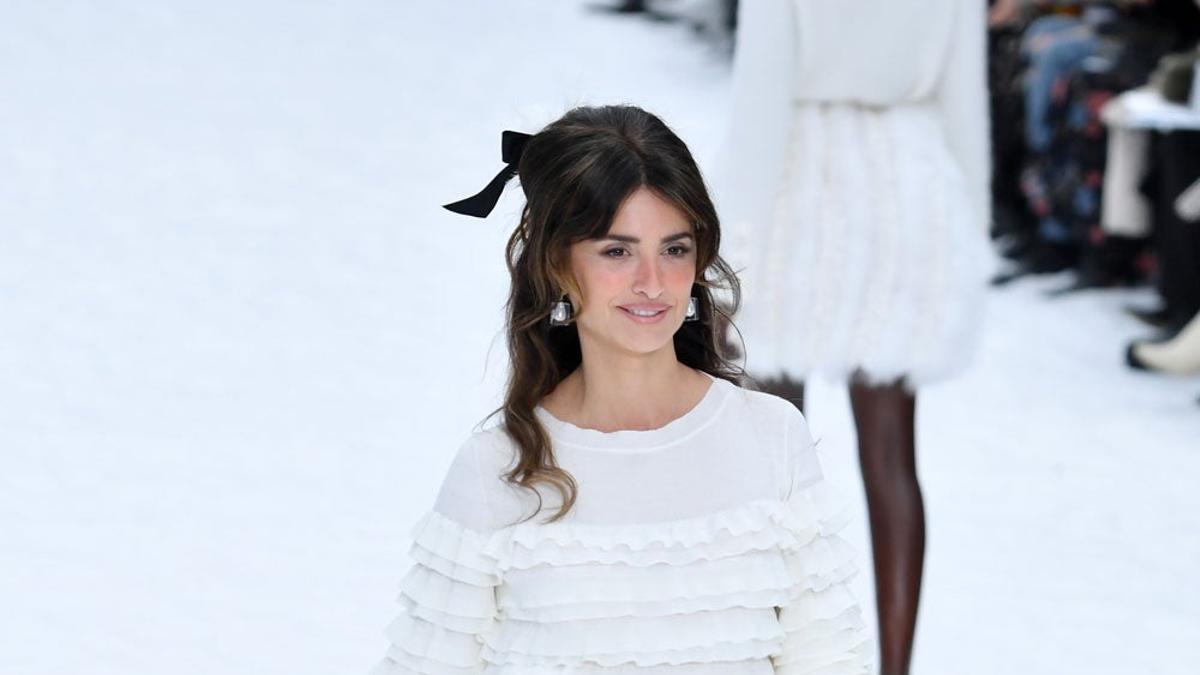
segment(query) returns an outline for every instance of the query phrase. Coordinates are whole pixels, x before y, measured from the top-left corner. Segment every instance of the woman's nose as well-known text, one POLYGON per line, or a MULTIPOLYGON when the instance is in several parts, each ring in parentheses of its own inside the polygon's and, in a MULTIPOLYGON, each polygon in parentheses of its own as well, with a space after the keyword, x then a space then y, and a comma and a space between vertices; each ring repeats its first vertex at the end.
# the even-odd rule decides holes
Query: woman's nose
POLYGON ((661 294, 662 290, 661 274, 656 257, 639 261, 635 274, 633 292, 641 293, 652 299, 661 294))

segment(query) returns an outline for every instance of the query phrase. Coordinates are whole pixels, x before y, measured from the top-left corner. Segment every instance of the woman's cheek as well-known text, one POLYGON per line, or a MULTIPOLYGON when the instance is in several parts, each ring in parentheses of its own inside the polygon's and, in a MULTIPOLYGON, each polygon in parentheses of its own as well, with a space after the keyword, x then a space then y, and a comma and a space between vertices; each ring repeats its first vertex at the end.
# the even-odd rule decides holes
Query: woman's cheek
POLYGON ((667 272, 667 277, 670 281, 671 285, 675 287, 689 287, 694 283, 695 277, 695 271, 694 266, 691 261, 679 261, 683 264, 674 265, 669 268, 667 272))
POLYGON ((605 305, 605 298, 609 298, 621 292, 622 284, 622 275, 610 269, 603 269, 599 266, 592 268, 581 274, 579 281, 583 304, 591 304, 591 301, 598 301, 605 305))
POLYGON ((628 284, 631 274, 629 266, 612 265, 600 270, 597 275, 597 283, 606 291, 610 291, 614 289, 621 290, 623 286, 628 284))

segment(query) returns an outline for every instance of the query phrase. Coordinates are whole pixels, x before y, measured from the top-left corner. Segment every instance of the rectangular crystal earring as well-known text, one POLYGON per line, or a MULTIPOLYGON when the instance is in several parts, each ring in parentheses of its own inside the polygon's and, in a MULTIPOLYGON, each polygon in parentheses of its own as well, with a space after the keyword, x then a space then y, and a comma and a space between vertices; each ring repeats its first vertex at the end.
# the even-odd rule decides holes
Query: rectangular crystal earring
POLYGON ((566 325, 570 323, 572 309, 569 300, 566 300, 564 295, 564 299, 554 303, 551 310, 550 317, 550 324, 556 326, 566 325))

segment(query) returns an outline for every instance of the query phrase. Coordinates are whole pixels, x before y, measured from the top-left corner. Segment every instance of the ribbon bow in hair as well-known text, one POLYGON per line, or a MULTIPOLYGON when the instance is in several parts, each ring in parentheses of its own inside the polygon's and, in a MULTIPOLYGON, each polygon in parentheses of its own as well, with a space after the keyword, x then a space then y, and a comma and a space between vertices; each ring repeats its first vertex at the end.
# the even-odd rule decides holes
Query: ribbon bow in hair
POLYGON ((444 205, 444 208, 456 213, 482 218, 486 218, 495 207, 506 184, 517 172, 519 162, 526 143, 531 135, 506 129, 502 134, 502 159, 506 165, 479 193, 465 199, 444 205))

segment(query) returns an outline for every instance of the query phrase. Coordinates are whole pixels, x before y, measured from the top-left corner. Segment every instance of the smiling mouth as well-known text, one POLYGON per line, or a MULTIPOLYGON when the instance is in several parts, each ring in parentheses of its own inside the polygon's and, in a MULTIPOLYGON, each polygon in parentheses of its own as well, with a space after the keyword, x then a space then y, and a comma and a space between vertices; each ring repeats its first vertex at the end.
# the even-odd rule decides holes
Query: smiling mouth
POLYGON ((659 316, 663 312, 667 311, 666 308, 659 310, 632 310, 627 307, 619 307, 627 312, 628 312, 632 315, 647 318, 654 316, 659 316))
POLYGON ((633 309, 622 307, 619 308, 632 316, 640 318, 654 318, 666 312, 668 308, 664 308, 659 310, 651 310, 633 309))

